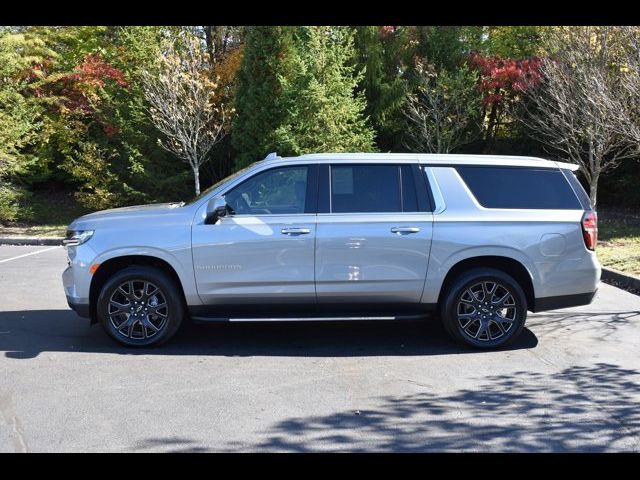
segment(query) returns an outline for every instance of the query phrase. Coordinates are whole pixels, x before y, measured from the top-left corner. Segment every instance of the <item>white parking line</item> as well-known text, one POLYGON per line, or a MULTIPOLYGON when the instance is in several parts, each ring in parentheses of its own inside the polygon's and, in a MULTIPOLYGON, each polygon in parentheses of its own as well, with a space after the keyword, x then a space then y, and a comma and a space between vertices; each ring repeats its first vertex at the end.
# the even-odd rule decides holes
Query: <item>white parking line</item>
POLYGON ((61 248, 61 246, 55 246, 41 250, 36 251, 13 257, 6 259, 0 260, 0 263, 8 262, 9 261, 19 259, 24 257, 41 253, 52 250, 57 248, 61 248))

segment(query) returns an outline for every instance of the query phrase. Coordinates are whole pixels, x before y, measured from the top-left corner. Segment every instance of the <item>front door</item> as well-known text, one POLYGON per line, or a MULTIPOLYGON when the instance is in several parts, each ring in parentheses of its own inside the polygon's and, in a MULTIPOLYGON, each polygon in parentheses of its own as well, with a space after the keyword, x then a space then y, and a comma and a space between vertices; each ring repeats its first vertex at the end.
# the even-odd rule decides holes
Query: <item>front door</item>
POLYGON ((277 167, 259 172, 225 194, 225 199, 234 212, 213 224, 194 225, 192 235, 193 260, 198 292, 204 303, 211 305, 245 307, 251 308, 252 304, 286 305, 291 304, 316 304, 314 281, 314 247, 316 231, 316 207, 317 183, 314 166, 302 165, 298 166, 277 167))
POLYGON ((418 165, 380 164, 333 164, 322 171, 320 189, 326 189, 326 194, 321 194, 321 202, 318 215, 316 249, 316 288, 319 305, 347 305, 363 307, 372 304, 384 304, 391 308, 400 305, 417 305, 421 297, 425 281, 431 244, 433 219, 423 178, 419 177, 418 165))

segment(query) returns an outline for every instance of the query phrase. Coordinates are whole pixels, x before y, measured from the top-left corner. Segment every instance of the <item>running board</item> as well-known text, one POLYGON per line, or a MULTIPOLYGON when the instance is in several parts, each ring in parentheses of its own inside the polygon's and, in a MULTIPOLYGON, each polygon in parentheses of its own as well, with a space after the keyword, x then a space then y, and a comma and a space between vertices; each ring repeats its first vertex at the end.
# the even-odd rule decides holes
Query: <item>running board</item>
POLYGON ((427 314, 419 315, 407 315, 385 316, 341 316, 319 317, 314 316, 304 317, 225 317, 205 316, 191 315, 192 320, 199 322, 302 322, 313 321, 317 322, 330 321, 378 321, 407 320, 423 319, 427 317, 427 314))

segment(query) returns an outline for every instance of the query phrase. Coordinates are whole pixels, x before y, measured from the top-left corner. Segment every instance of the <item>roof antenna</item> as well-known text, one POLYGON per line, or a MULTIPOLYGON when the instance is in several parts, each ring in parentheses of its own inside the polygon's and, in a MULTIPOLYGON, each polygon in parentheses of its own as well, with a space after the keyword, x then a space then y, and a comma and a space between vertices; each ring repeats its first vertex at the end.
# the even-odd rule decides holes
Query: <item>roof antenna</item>
POLYGON ((278 156, 277 152, 270 152, 265 158, 266 161, 273 160, 278 158, 278 156))

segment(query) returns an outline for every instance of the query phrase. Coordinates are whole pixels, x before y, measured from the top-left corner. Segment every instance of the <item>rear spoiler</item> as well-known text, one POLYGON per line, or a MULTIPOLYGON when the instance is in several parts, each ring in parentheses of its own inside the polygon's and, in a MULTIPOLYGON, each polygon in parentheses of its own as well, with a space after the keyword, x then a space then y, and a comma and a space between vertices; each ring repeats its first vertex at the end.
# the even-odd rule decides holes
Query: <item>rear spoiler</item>
POLYGON ((557 162, 558 161, 555 162, 558 167, 562 169, 568 169, 574 172, 578 170, 579 170, 580 166, 576 164, 563 162, 557 162))

